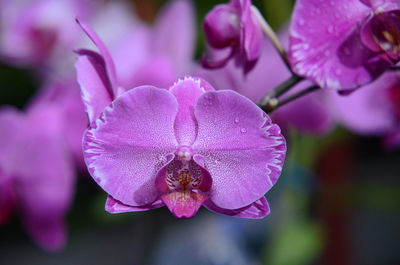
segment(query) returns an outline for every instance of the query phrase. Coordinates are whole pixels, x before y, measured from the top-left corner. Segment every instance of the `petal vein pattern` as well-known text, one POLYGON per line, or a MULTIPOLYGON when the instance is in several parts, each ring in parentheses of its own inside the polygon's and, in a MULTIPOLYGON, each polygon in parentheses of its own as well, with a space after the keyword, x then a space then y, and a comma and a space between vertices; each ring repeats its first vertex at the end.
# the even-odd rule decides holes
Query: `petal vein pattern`
POLYGON ((174 122, 178 109, 177 101, 168 91, 149 86, 142 86, 128 91, 104 110, 100 118, 96 120, 95 126, 87 131, 84 137, 84 155, 89 171, 98 184, 115 199, 130 206, 140 206, 150 204, 156 200, 159 194, 154 184, 157 171, 173 159, 177 144, 174 133, 174 122))
POLYGON ((247 206, 261 197, 273 186, 280 174, 285 156, 286 150, 286 144, 278 126, 271 123, 270 118, 248 99, 232 91, 207 92, 199 98, 195 111, 195 115, 198 123, 198 136, 192 147, 194 152, 202 156, 204 160, 204 166, 210 173, 213 179, 210 199, 218 207, 229 209, 235 209, 247 206))

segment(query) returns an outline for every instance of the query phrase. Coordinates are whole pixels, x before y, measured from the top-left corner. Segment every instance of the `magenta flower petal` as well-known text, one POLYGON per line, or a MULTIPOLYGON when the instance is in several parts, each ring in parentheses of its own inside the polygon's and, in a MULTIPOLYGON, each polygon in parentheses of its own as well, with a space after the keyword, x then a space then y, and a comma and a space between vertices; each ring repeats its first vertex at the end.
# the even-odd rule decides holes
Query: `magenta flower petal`
POLYGON ((105 63, 102 57, 96 53, 87 51, 80 51, 81 55, 75 65, 77 73, 77 80, 81 88, 82 100, 85 106, 88 117, 91 125, 100 115, 104 108, 110 104, 114 98, 111 86, 106 71, 105 63))
POLYGON ((192 2, 184 0, 175 0, 169 4, 160 12, 155 24, 153 37, 151 41, 153 42, 155 51, 159 52, 167 56, 169 61, 176 67, 177 72, 181 74, 186 72, 188 67, 188 63, 191 62, 194 56, 195 38, 195 15, 192 2))
POLYGON ((174 127, 175 129, 175 135, 177 140, 180 145, 190 146, 194 141, 197 135, 197 122, 194 115, 194 109, 196 105, 198 99, 201 95, 205 93, 205 89, 202 85, 202 79, 184 79, 182 80, 178 80, 169 90, 175 97, 178 102, 179 108, 174 127))
POLYGON ((241 41, 245 52, 246 58, 249 63, 256 62, 260 55, 263 43, 263 33, 260 25, 257 19, 251 10, 251 1, 241 1, 242 8, 243 12, 241 18, 242 27, 241 30, 241 41))
POLYGON ((209 172, 213 180, 210 197, 211 201, 221 208, 234 209, 244 207, 259 199, 269 190, 276 181, 281 172, 286 150, 286 144, 278 126, 272 123, 269 117, 265 114, 251 101, 233 91, 219 91, 215 92, 207 92, 199 98, 195 111, 195 116, 198 123, 198 136, 192 147, 193 151, 204 156, 204 166, 209 172))
POLYGON ((62 219, 43 218, 32 218, 26 217, 28 218, 25 224, 26 230, 30 234, 37 244, 41 246, 45 249, 49 251, 56 251, 62 249, 65 245, 67 237, 67 232, 66 227, 62 219))
POLYGON ((352 89, 365 84, 371 81, 380 75, 390 64, 380 58, 379 55, 367 48, 362 42, 360 38, 360 30, 359 26, 374 11, 369 7, 358 0, 321 1, 313 0, 299 0, 296 4, 293 14, 291 28, 290 61, 295 72, 300 75, 309 78, 322 87, 327 87, 337 89, 352 89))
POLYGON ((204 20, 203 25, 203 29, 208 41, 213 48, 221 49, 234 44, 239 41, 240 35, 240 22, 237 7, 230 4, 221 4, 214 7, 207 15, 204 20))
POLYGON ((78 19, 75 21, 77 21, 79 25, 82 29, 98 48, 104 60, 105 64, 105 68, 107 72, 108 77, 110 81, 113 94, 114 97, 118 96, 119 92, 118 89, 118 85, 116 73, 115 66, 114 62, 106 46, 90 26, 83 21, 82 21, 78 19))
POLYGON ((120 213, 129 212, 144 211, 158 208, 164 206, 164 205, 161 200, 158 200, 151 204, 147 206, 139 206, 141 207, 130 206, 122 203, 108 195, 105 206, 105 210, 110 213, 120 213))
POLYGON ((333 92, 331 96, 333 112, 337 120, 352 131, 364 135, 382 135, 390 132, 398 126, 398 119, 400 115, 396 113, 396 107, 400 106, 398 99, 390 94, 392 88, 400 94, 400 78, 397 72, 387 72, 374 82, 351 94, 346 96, 340 96, 333 92))
POLYGON ((221 4, 214 7, 206 16, 203 23, 203 29, 206 37, 211 47, 218 49, 231 48, 231 53, 223 59, 216 60, 209 56, 203 56, 202 65, 207 68, 218 68, 224 66, 233 57, 236 64, 241 67, 246 74, 254 67, 260 55, 263 41, 263 35, 261 27, 257 19, 251 10, 251 0, 232 0, 227 4, 221 4))
POLYGON ((13 177, 18 202, 21 208, 27 230, 42 247, 49 249, 54 249, 62 246, 65 240, 65 233, 62 227, 62 220, 68 209, 72 198, 74 184, 73 163, 62 130, 64 125, 61 121, 61 114, 56 107, 44 104, 32 107, 26 115, 14 111, 8 110, 2 113, 0 120, 0 135, 8 137, 0 139, 0 167, 3 173, 13 177), (14 147, 5 154, 1 153, 10 146, 14 147), (14 135, 10 135, 10 128, 14 130, 14 135), (5 121, 8 125, 1 125, 5 121))
POLYGON ((208 197, 204 194, 185 190, 187 191, 173 191, 169 193, 165 193, 161 195, 162 200, 174 216, 181 218, 191 218, 196 214, 198 210, 203 204, 208 197))
POLYGON ((154 184, 157 171, 172 159, 168 154, 173 154, 177 147, 174 131, 174 122, 178 109, 177 101, 168 91, 149 86, 141 86, 126 92, 105 109, 101 117, 96 121, 96 125, 85 133, 83 143, 85 160, 91 175, 101 187, 115 199, 130 206, 144 206, 152 203, 158 198, 158 192, 154 184))
POLYGON ((270 213, 270 209, 267 200, 263 197, 248 206, 247 206, 237 209, 224 209, 217 206, 211 201, 208 201, 204 204, 206 208, 212 211, 222 214, 231 216, 244 218, 259 219, 264 217, 270 213))

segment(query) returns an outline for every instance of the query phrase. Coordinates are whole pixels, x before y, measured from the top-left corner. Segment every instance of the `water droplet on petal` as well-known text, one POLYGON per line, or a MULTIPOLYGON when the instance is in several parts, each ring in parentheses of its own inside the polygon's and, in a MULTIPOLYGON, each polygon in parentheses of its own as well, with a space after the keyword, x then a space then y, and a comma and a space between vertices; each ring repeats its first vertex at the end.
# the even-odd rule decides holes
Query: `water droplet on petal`
POLYGON ((247 131, 247 129, 245 128, 241 128, 240 132, 241 130, 241 133, 246 133, 247 131))
POLYGON ((239 117, 237 117, 234 119, 234 123, 237 124, 238 124, 240 120, 239 117))

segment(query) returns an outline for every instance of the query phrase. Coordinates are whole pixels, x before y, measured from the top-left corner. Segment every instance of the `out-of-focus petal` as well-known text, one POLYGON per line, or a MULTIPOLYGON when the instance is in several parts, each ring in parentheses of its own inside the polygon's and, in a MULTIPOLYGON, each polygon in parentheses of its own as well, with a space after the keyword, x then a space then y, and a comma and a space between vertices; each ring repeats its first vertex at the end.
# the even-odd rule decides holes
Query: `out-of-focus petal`
POLYGON ((232 209, 244 207, 257 200, 269 190, 276 181, 281 172, 286 150, 285 140, 281 134, 278 125, 272 124, 269 117, 251 101, 233 91, 219 91, 204 93, 199 99, 195 111, 195 116, 198 123, 198 135, 192 148, 195 152, 204 156, 204 165, 212 177, 213 181, 210 198, 218 207, 232 209))
POLYGON ((65 245, 67 237, 67 233, 66 226, 63 219, 56 218, 38 217, 40 218, 35 217, 25 216, 24 218, 26 219, 24 225, 27 231, 38 245, 45 249, 49 251, 56 251, 62 249, 65 245))
POLYGON ((386 73, 374 82, 346 96, 341 96, 331 92, 331 96, 333 113, 337 120, 348 128, 355 132, 366 135, 376 135, 385 133, 391 131, 397 124, 395 113, 389 98, 388 88, 400 82, 398 74, 394 72, 390 72, 386 73))
POLYGON ((224 209, 217 206, 210 200, 205 202, 204 206, 208 209, 215 212, 222 214, 231 216, 244 218, 259 219, 264 217, 270 213, 270 209, 267 200, 263 197, 248 206, 247 206, 237 209, 224 209))
POLYGON ((141 206, 153 203, 159 195, 155 185, 155 179, 157 171, 170 161, 165 157, 176 150, 177 144, 174 133, 174 121, 179 108, 177 102, 172 94, 165 90, 149 86, 143 86, 127 91, 106 108, 100 118, 96 120, 95 125, 86 132, 83 143, 85 160, 91 175, 100 186, 115 199, 130 206, 141 206))
POLYGON ((174 0, 161 11, 158 18, 157 18, 154 30, 154 37, 152 41, 155 45, 154 49, 162 54, 166 55, 173 64, 173 65, 177 67, 177 72, 181 74, 183 73, 187 73, 188 63, 191 62, 194 56, 195 40, 195 14, 192 2, 188 0, 174 0))

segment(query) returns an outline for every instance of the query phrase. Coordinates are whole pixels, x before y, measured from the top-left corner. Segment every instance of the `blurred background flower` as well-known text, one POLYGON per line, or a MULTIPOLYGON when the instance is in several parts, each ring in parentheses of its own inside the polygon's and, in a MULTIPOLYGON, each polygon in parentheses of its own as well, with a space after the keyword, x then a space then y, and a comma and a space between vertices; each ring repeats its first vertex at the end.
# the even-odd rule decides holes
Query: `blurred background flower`
MULTIPOLYGON (((288 142, 288 156, 280 179, 267 195, 272 214, 262 220, 246 220, 218 215, 201 208, 194 219, 176 220, 165 207, 153 211, 112 215, 104 211, 105 193, 88 176, 80 153, 81 136, 88 123, 80 97, 74 66, 77 56, 73 51, 83 48, 97 50, 74 21, 77 16, 92 26, 105 43, 116 63, 118 85, 127 89, 143 84, 166 86, 182 75, 196 73, 206 78, 216 89, 233 89, 255 101, 288 77, 289 73, 267 39, 255 68, 244 77, 242 70, 230 62, 224 68, 212 71, 200 69, 198 63, 205 49, 205 39, 201 26, 204 17, 217 4, 225 4, 229 1, 150 0, 102 1, 0 0, 0 137, 0 261, 5 264, 242 264, 301 265, 305 264, 394 265, 400 264, 398 248, 400 241, 400 189, 399 166, 400 152, 394 143, 400 139, 398 127, 398 73, 387 72, 374 82, 344 98, 327 91, 320 91, 278 109, 272 116, 284 129, 288 142), (57 249, 55 253, 44 251, 57 249)), ((292 0, 252 1, 263 13, 287 46, 285 31, 294 4, 292 0)), ((386 1, 353 1, 375 6, 386 1)), ((307 83, 300 83, 295 89, 306 87, 307 83)))

